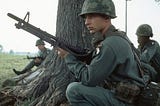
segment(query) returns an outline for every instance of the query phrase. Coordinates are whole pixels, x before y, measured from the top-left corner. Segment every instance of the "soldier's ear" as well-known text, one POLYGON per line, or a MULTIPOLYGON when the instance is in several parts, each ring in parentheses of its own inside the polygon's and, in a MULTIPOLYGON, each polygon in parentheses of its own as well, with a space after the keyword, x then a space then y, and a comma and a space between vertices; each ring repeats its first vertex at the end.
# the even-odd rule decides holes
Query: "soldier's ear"
POLYGON ((105 19, 105 22, 108 22, 106 23, 110 22, 110 18, 107 17, 103 18, 105 19))
POLYGON ((105 18, 106 20, 111 19, 107 16, 105 16, 105 18))

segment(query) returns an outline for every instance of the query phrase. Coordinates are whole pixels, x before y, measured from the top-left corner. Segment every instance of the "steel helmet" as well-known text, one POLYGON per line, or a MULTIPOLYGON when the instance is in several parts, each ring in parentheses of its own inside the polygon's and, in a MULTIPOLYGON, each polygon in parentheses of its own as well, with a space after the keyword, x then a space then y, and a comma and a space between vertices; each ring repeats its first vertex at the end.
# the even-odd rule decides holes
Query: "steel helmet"
POLYGON ((85 14, 92 13, 98 13, 106 15, 110 17, 111 18, 116 18, 115 7, 113 2, 111 1, 113 0, 85 0, 83 5, 82 10, 80 14, 81 17, 82 15, 82 18, 85 14))
POLYGON ((40 39, 36 41, 36 46, 41 45, 45 45, 44 41, 43 41, 40 39))
POLYGON ((141 25, 137 28, 136 35, 139 36, 145 36, 148 37, 146 36, 152 37, 153 35, 151 26, 147 24, 143 24, 141 25))

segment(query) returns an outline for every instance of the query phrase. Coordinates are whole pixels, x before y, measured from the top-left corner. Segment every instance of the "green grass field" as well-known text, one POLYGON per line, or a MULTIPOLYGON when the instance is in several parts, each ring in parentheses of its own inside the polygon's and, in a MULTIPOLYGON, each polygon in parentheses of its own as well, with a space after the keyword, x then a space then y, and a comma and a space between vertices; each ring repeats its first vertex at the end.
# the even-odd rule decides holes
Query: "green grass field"
POLYGON ((28 59, 23 59, 27 57, 25 56, 19 55, 15 55, 9 54, 0 53, 0 88, 4 80, 5 81, 7 79, 11 78, 17 75, 11 70, 14 68, 18 70, 22 70, 29 61, 28 59))

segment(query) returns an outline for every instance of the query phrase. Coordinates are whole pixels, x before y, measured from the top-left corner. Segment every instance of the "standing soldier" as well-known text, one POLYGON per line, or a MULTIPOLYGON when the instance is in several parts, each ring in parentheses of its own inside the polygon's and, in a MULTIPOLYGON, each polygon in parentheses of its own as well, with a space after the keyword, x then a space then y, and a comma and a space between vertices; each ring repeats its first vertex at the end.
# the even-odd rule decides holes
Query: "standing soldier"
POLYGON ((37 46, 39 50, 38 54, 35 59, 34 59, 21 71, 16 71, 16 69, 14 69, 12 70, 16 73, 15 74, 19 75, 28 72, 26 71, 30 71, 34 66, 39 66, 47 56, 50 52, 51 50, 45 47, 45 45, 44 41, 43 41, 40 39, 36 41, 36 46, 37 46))
POLYGON ((155 71, 156 69, 157 74, 155 78, 151 78, 154 79, 155 79, 156 82, 160 82, 160 49, 159 45, 157 41, 149 39, 153 36, 153 35, 151 26, 147 24, 144 24, 140 25, 137 29, 136 34, 138 38, 138 44, 139 42, 138 49, 140 52, 140 59, 142 63, 146 63, 151 65, 154 69, 155 71))
POLYGON ((96 48, 95 52, 93 54, 92 62, 88 65, 78 60, 75 56, 60 48, 58 48, 58 53, 65 61, 68 67, 78 80, 80 82, 74 82, 68 85, 66 92, 67 99, 72 106, 129 106, 129 104, 133 104, 134 99, 139 93, 141 87, 144 87, 145 83, 141 76, 140 72, 137 65, 137 61, 136 61, 130 45, 128 41, 123 37, 126 37, 125 32, 119 31, 112 25, 111 20, 112 19, 116 18, 115 9, 114 3, 110 0, 85 0, 82 9, 80 16, 85 19, 85 24, 89 31, 93 36, 97 36, 100 38, 94 39, 94 43, 96 48))

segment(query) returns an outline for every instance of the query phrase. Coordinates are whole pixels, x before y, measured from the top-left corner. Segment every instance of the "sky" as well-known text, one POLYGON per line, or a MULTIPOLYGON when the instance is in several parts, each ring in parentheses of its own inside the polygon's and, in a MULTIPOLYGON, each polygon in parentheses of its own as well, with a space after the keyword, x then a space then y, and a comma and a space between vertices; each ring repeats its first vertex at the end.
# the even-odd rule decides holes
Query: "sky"
MULTIPOLYGON (((38 38, 31 34, 23 30, 15 28, 14 23, 15 25, 16 21, 7 16, 7 13, 11 13, 23 19, 27 12, 30 12, 30 18, 29 23, 53 35, 55 35, 56 27, 57 10, 58 0, 0 0, 0 45, 2 45, 5 52, 10 52, 8 51, 13 50, 15 52, 37 52, 38 49, 36 48, 35 43, 38 38)), ((139 45, 137 43, 137 38, 135 34, 137 27, 141 24, 150 24, 153 29, 153 33, 154 35, 152 39, 153 39, 157 40, 160 44, 160 20, 159 22, 160 16, 160 4, 157 3, 153 0, 133 0, 127 1, 127 18, 125 17, 126 9, 126 0, 113 0, 114 4, 115 2, 116 12, 117 18, 116 18, 112 20, 112 24, 114 25, 119 29, 125 31, 126 22, 125 19, 127 19, 127 34, 130 39, 134 44, 135 46, 139 45)), ((50 44, 45 43, 47 48, 51 48, 50 44)))

